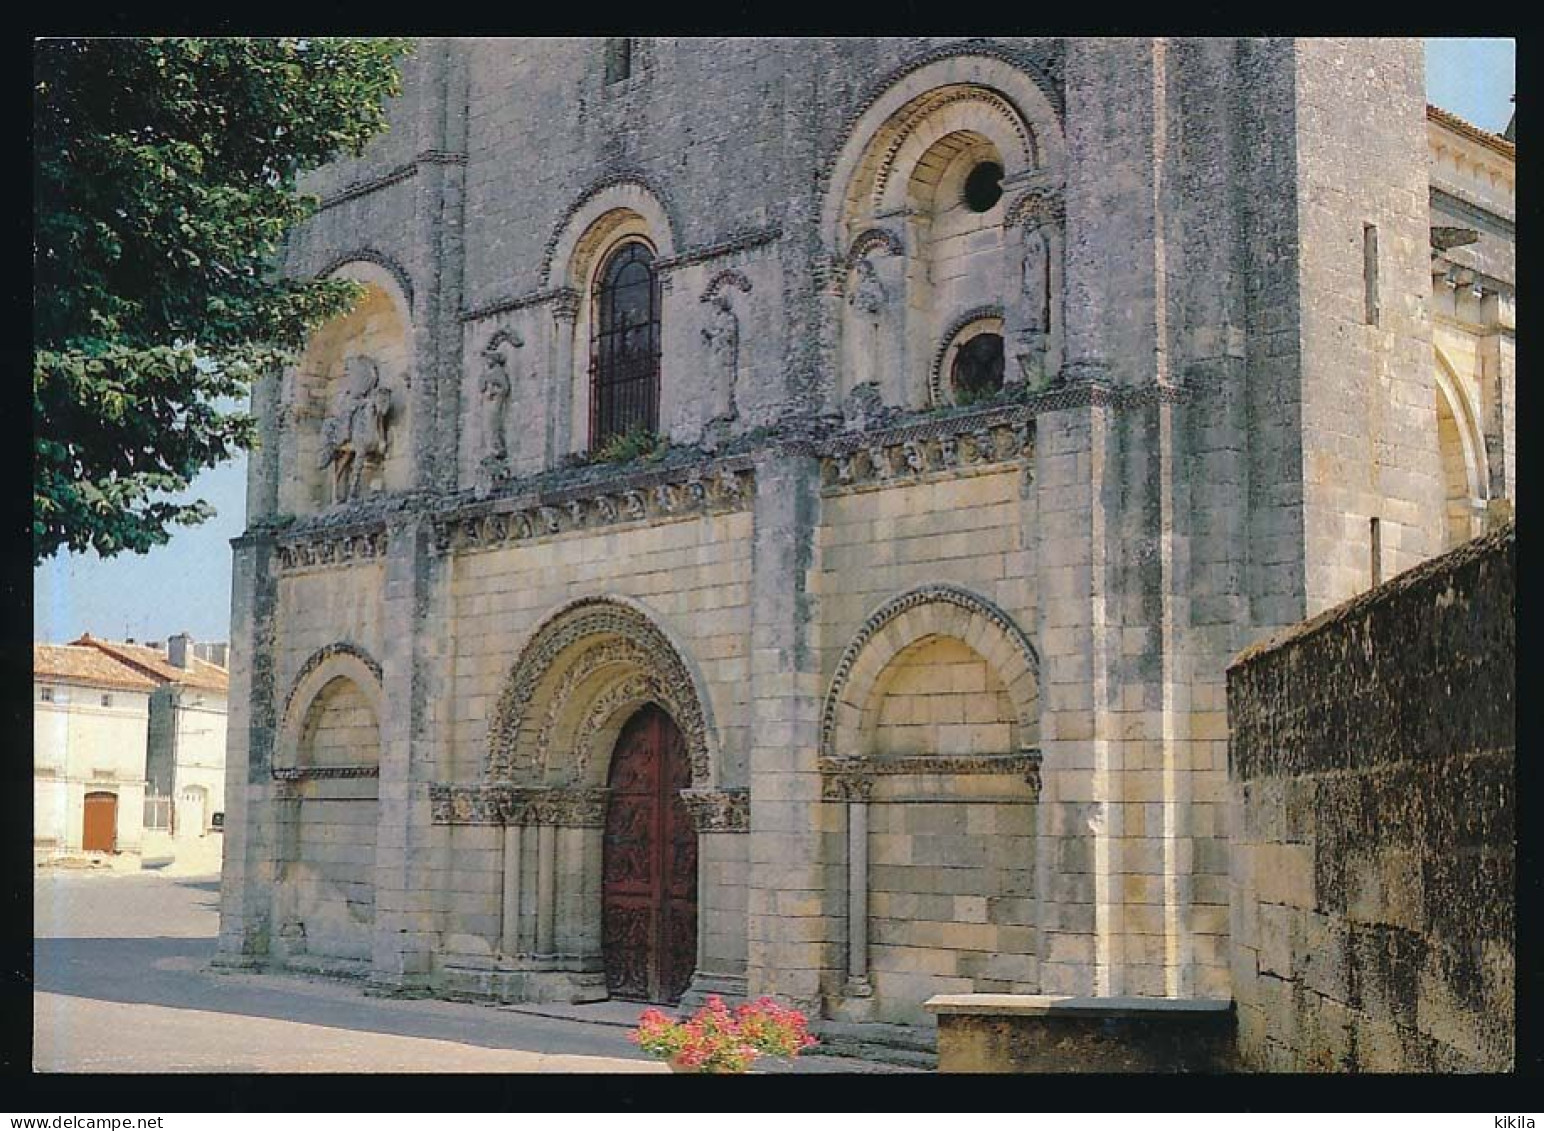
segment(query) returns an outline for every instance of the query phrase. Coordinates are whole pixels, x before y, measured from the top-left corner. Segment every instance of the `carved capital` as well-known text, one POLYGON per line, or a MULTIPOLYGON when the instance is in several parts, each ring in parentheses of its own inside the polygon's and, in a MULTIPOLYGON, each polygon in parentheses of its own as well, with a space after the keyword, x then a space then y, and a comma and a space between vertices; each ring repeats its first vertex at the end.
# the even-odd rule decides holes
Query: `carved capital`
POLYGON ((681 796, 691 815, 694 828, 699 832, 724 832, 743 833, 749 831, 749 798, 747 790, 693 790, 681 790, 681 796))

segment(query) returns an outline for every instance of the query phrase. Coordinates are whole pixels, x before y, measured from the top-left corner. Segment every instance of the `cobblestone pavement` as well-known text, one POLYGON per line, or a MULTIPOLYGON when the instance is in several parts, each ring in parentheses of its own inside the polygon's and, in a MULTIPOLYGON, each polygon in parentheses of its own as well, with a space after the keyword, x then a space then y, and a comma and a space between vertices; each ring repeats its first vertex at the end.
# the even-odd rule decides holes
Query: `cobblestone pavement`
MULTIPOLYGON (((211 971, 218 921, 218 876, 111 874, 39 871, 35 875, 34 1069, 46 1072, 666 1072, 666 1066, 642 1056, 619 1026, 614 1002, 593 1021, 464 1003, 372 997, 353 984, 285 976, 211 971)), ((787 1067, 794 1072, 899 1072, 895 1066, 837 1057, 806 1057, 787 1067)))

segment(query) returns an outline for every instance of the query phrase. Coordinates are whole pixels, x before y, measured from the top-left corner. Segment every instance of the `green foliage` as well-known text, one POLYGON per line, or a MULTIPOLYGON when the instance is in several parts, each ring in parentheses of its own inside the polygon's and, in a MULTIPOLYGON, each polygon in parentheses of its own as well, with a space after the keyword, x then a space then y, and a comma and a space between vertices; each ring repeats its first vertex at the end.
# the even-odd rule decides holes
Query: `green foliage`
POLYGON ((662 457, 668 444, 664 438, 640 426, 632 429, 626 433, 613 436, 600 448, 595 451, 592 461, 608 463, 629 463, 639 459, 656 460, 662 457))
POLYGON ((358 286, 341 280, 299 282, 277 278, 273 270, 287 230, 314 210, 316 199, 295 192, 297 176, 344 153, 357 154, 385 125, 384 101, 400 89, 396 61, 410 48, 405 40, 157 38, 38 41, 34 50, 34 559, 41 562, 59 549, 142 552, 169 539, 171 524, 195 524, 213 514, 207 503, 167 501, 198 473, 254 445, 254 423, 246 413, 224 409, 246 394, 254 377, 293 358, 311 328, 351 308, 358 286))

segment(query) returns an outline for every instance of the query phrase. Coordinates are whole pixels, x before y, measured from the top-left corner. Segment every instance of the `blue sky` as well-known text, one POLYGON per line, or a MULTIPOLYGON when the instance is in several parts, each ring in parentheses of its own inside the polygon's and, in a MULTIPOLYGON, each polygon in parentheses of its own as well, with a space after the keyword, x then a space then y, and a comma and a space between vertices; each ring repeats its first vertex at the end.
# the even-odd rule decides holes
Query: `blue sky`
MULTIPOLYGON (((231 553, 229 540, 242 532, 245 524, 245 457, 205 473, 191 486, 188 497, 202 497, 217 509, 217 517, 198 527, 179 529, 168 544, 142 556, 127 554, 105 561, 94 554, 59 556, 34 571, 34 640, 65 642, 86 631, 108 638, 163 639, 182 630, 199 640, 224 640, 229 632, 231 553)), ((1515 87, 1515 41, 1508 39, 1427 39, 1427 99, 1484 129, 1501 132, 1510 118, 1515 87)))

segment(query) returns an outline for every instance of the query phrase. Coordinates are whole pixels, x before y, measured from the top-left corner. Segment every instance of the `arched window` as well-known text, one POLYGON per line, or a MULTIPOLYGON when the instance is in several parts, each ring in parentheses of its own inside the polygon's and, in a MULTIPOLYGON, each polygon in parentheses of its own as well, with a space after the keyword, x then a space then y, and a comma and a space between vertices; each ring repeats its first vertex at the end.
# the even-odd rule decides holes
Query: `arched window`
POLYGON ((612 438, 639 429, 658 431, 660 331, 660 294, 653 252, 642 242, 628 241, 611 254, 596 277, 591 357, 590 448, 598 448, 612 438))

